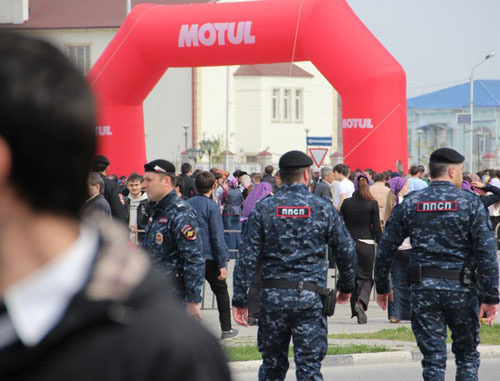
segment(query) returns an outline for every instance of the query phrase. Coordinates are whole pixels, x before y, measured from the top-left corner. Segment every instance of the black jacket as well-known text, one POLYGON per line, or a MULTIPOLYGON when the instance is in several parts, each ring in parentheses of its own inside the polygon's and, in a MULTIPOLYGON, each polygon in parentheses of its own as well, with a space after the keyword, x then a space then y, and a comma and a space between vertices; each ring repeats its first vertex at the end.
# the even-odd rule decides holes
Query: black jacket
POLYGON ((184 188, 182 193, 183 195, 184 196, 188 198, 192 197, 197 194, 194 181, 191 177, 185 174, 181 174, 180 176, 184 181, 184 188))
POLYGON ((117 183, 109 179, 101 173, 100 175, 104 182, 104 190, 103 195, 110 205, 112 217, 116 219, 125 224, 128 224, 127 214, 124 197, 121 193, 119 187, 117 183))
POLYGON ((484 190, 482 191, 494 193, 491 195, 483 195, 479 196, 481 200, 487 209, 490 205, 500 202, 500 188, 497 187, 489 184, 486 184, 484 188, 481 189, 484 190))
POLYGON ((225 381, 231 379, 224 356, 216 340, 198 322, 186 317, 185 313, 167 291, 170 287, 165 278, 154 271, 144 253, 132 251, 128 245, 126 232, 122 229, 118 230, 114 224, 108 224, 102 232, 99 251, 87 285, 72 300, 61 321, 36 347, 28 348, 18 341, 0 350, 0 380, 19 381, 24 380, 51 381, 57 380, 86 381, 90 380, 125 381, 171 380, 200 381, 225 381))
POLYGON ((353 239, 373 239, 378 242, 382 234, 379 217, 379 210, 377 201, 373 200, 366 200, 362 198, 358 191, 356 191, 351 198, 348 198, 343 201, 341 208, 341 213, 348 229, 353 239))
MULTIPOLYGON (((147 199, 141 200, 137 209, 137 230, 144 230, 152 213, 152 203, 147 199)), ((130 216, 130 197, 126 197, 125 199, 127 207, 126 210, 126 219, 128 223, 130 216)), ((139 233, 138 236, 140 243, 144 240, 145 233, 139 233)))

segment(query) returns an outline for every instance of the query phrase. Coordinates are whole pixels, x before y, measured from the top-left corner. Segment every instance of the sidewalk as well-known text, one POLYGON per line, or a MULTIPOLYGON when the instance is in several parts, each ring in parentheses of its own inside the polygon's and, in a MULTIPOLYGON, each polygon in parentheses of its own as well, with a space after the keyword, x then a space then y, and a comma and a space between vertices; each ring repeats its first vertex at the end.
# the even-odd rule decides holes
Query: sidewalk
MULTIPOLYGON (((392 350, 387 352, 345 355, 326 356, 323 362, 323 367, 368 364, 421 361, 421 355, 416 344, 412 342, 388 340, 346 339, 328 339, 329 344, 343 345, 350 344, 364 344, 372 346, 384 346, 392 350)), ((368 324, 358 325, 356 318, 350 319, 350 305, 337 305, 335 314, 332 318, 328 318, 328 327, 329 333, 355 333, 374 332, 384 329, 395 329, 402 326, 410 328, 410 322, 403 322, 396 324, 389 323, 386 311, 382 311, 374 301, 372 301, 367 312, 368 324)), ((242 327, 233 322, 233 328, 237 328, 240 332, 239 336, 220 344, 229 346, 246 345, 256 345, 257 335, 257 327, 242 327)), ((216 337, 220 337, 220 329, 217 310, 202 310, 203 325, 213 333, 216 337)), ((261 360, 256 361, 250 361, 230 362, 230 368, 233 373, 246 372, 256 372, 261 364, 261 360)), ((492 345, 480 345, 481 358, 493 357, 500 358, 500 346, 492 345)), ((454 358, 451 352, 451 345, 448 343, 448 359, 454 358)), ((294 369, 293 359, 290 359, 290 369, 294 369)))
MULTIPOLYGON (((373 364, 420 361, 422 357, 416 344, 412 342, 386 340, 328 339, 329 344, 343 345, 348 344, 364 344, 372 346, 384 346, 392 350, 388 352, 345 355, 326 356, 323 362, 323 367, 346 365, 373 364)), ((410 322, 403 322, 396 324, 391 324, 387 318, 387 312, 382 310, 372 299, 367 310, 368 323, 362 325, 358 324, 356 318, 351 319, 350 305, 336 305, 335 315, 328 319, 328 330, 329 334, 376 332, 385 329, 395 329, 403 326, 411 329, 410 322)), ((257 339, 257 327, 244 327, 237 325, 233 320, 233 327, 239 330, 239 335, 233 339, 221 344, 230 346, 245 345, 256 345, 257 339)), ((215 337, 220 338, 220 328, 217 309, 202 309, 203 324, 215 337)), ((233 373, 242 372, 256 372, 261 364, 261 360, 251 361, 231 362, 230 367, 233 373)), ((479 350, 482 358, 494 357, 500 359, 500 345, 480 345, 479 350)), ((209 285, 205 283, 205 308, 216 307, 209 285)), ((232 274, 234 266, 234 260, 230 260, 228 267, 228 277, 227 282, 230 295, 232 297, 232 274)), ((334 273, 329 269, 328 287, 334 288, 334 279, 330 276, 334 273)), ((455 358, 451 352, 451 345, 448 343, 448 359, 455 358)), ((290 368, 294 369, 293 359, 290 359, 290 368)))

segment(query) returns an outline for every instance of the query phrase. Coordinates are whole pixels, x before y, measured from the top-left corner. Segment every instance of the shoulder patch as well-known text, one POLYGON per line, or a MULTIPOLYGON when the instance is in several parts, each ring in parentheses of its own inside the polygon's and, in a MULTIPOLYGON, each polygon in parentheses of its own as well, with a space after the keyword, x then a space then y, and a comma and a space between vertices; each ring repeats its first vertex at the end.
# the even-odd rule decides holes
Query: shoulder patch
POLYGON ((186 208, 185 204, 183 202, 180 202, 176 203, 176 208, 179 210, 185 210, 186 208))
POLYGON ((187 239, 192 241, 196 240, 196 232, 195 228, 188 224, 189 225, 185 225, 181 230, 182 235, 187 239))
POLYGON ((417 202, 417 212, 435 212, 454 211, 458 211, 458 205, 457 201, 425 201, 421 202, 417 202))
POLYGON ((309 207, 297 206, 280 206, 276 207, 276 217, 293 218, 309 218, 311 215, 311 208, 309 207))
POLYGON ((162 218, 159 218, 158 223, 161 224, 167 224, 168 222, 168 218, 164 217, 160 217, 162 218))

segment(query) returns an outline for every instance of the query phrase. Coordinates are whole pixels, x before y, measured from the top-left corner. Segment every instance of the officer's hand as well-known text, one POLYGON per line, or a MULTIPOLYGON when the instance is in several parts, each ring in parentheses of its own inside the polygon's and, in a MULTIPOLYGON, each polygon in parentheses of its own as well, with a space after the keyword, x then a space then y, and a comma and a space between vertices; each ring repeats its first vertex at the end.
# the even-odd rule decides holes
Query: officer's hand
POLYGON ((479 314, 479 319, 480 317, 482 323, 489 323, 490 326, 493 327, 494 321, 496 318, 498 314, 498 305, 485 304, 481 304, 479 314))
POLYGON ((248 326, 247 322, 248 318, 248 312, 247 308, 245 308, 233 307, 233 317, 236 322, 240 325, 244 326, 248 326))
POLYGON ((219 270, 220 272, 220 276, 219 274, 218 280, 225 280, 227 277, 227 271, 225 267, 224 268, 220 268, 219 270))
POLYGON ((377 294, 376 298, 377 304, 383 309, 381 310, 386 310, 388 304, 388 300, 392 302, 393 302, 393 293, 391 290, 390 293, 386 294, 377 294))
POLYGON ((350 301, 351 293, 343 293, 339 291, 337 291, 336 299, 336 303, 339 304, 345 304, 350 301))
POLYGON ((189 303, 189 301, 186 305, 186 312, 188 316, 193 317, 198 320, 201 321, 203 320, 200 310, 200 305, 197 303, 189 303))

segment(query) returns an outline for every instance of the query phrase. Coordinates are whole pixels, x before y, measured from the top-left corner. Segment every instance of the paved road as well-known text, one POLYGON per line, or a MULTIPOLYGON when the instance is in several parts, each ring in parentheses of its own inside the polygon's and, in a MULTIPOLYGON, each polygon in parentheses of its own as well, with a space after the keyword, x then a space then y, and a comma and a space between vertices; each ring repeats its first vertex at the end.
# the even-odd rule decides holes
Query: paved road
MULTIPOLYGON (((422 380, 420 362, 397 364, 388 364, 338 367, 323 369, 323 375, 325 380, 332 381, 338 380, 347 381, 409 381, 422 380)), ((481 363, 479 378, 482 381, 498 381, 500 377, 500 359, 484 359, 481 363)), ((257 372, 253 373, 241 373, 233 374, 233 381, 244 381, 257 380, 257 372)), ((455 380, 455 367, 453 362, 449 361, 447 367, 446 381, 450 381, 455 380)), ((289 371, 286 381, 296 381, 294 371, 289 371)))

